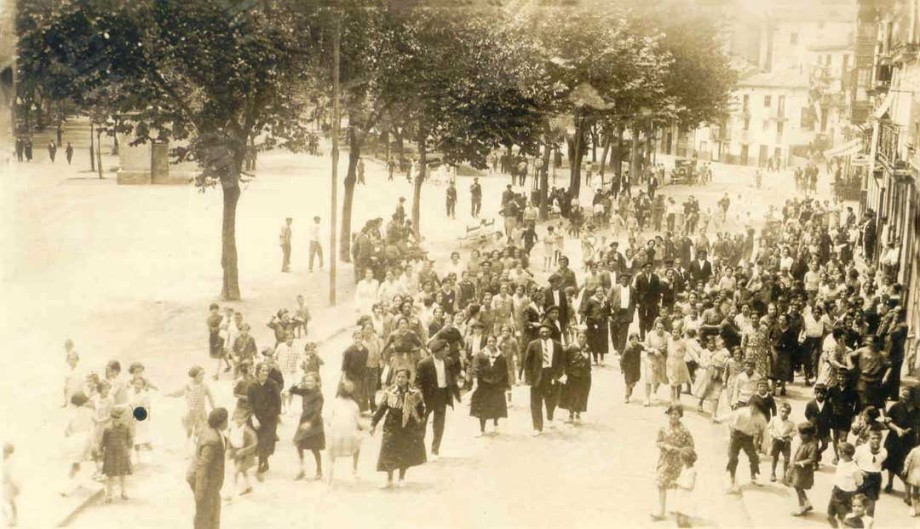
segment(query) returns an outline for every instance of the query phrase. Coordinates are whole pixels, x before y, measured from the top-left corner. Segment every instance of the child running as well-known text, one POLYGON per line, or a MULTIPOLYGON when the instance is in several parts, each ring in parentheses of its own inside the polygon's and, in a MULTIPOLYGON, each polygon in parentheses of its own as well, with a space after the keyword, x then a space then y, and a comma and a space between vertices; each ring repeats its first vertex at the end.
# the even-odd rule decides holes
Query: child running
POLYGON ((187 411, 182 420, 183 425, 186 431, 188 453, 192 455, 199 434, 207 424, 207 412, 206 403, 213 411, 215 407, 211 391, 204 381, 205 373, 204 369, 199 366, 194 366, 187 371, 190 380, 182 389, 164 396, 169 397, 186 397, 187 411))
POLYGON ((360 414, 359 407, 352 397, 353 385, 350 381, 344 381, 339 386, 336 396, 332 404, 331 412, 327 417, 328 446, 327 451, 328 460, 327 471, 327 478, 330 485, 333 481, 335 460, 340 457, 352 457, 352 476, 357 479, 357 468, 360 455, 361 441, 360 432, 364 429, 360 421, 360 414))
POLYGON ((770 454, 772 457, 771 478, 771 482, 776 482, 776 471, 780 455, 783 455, 783 461, 782 474, 784 477, 787 471, 791 454, 791 448, 792 438, 795 432, 796 426, 789 418, 791 411, 791 407, 788 403, 784 402, 779 405, 779 414, 773 417, 768 424, 768 431, 771 441, 771 447, 770 454))

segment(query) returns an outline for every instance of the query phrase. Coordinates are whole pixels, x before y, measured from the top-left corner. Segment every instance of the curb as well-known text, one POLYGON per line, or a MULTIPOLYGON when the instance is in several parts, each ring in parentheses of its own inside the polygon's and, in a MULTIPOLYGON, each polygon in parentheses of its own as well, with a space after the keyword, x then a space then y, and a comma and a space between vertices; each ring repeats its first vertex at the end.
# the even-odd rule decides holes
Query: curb
MULTIPOLYGON (((81 500, 79 504, 67 513, 63 517, 54 527, 66 527, 90 506, 96 503, 104 494, 106 486, 102 485, 91 490, 87 496, 81 500)), ((325 343, 331 341, 340 337, 348 332, 352 325, 345 325, 331 332, 322 338, 316 340, 317 344, 321 346, 325 343)))

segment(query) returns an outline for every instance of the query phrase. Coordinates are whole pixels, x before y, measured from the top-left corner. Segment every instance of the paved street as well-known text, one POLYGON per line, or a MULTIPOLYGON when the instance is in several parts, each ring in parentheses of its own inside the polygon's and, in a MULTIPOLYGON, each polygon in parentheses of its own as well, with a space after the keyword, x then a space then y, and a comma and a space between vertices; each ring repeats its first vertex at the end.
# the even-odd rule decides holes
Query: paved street
MULTIPOLYGON (((63 426, 59 405, 63 338, 73 336, 86 366, 95 367, 110 358, 145 361, 151 377, 165 393, 180 386, 189 365, 205 362, 203 316, 219 285, 219 193, 199 193, 188 187, 118 187, 109 179, 99 183, 63 166, 38 163, 5 176, 4 209, 17 223, 4 222, 4 247, 21 250, 4 254, 3 281, 18 310, 4 319, 6 342, 12 350, 41 356, 8 355, 4 361, 33 399, 2 403, 32 421, 15 425, 21 465, 57 458, 56 440, 63 426)), ((594 388, 584 426, 560 426, 540 439, 530 437, 527 387, 514 388, 514 406, 499 435, 474 440, 476 423, 463 405, 449 415, 443 460, 410 471, 410 487, 397 491, 377 491, 382 478, 374 469, 380 436, 365 441, 359 481, 351 480, 347 462, 339 461, 337 484, 330 489, 318 483, 295 483, 296 453, 289 444, 300 403, 286 418, 271 475, 253 494, 226 507, 224 527, 248 527, 269 517, 319 526, 373 524, 385 527, 460 526, 555 526, 568 523, 592 527, 619 520, 634 526, 653 526, 648 516, 654 505, 655 432, 665 422, 662 405, 647 410, 636 402, 624 406, 621 374, 613 366, 594 371, 594 388)), ((315 212, 328 220, 326 159, 271 153, 260 160, 259 178, 247 188, 240 203, 238 234, 244 302, 237 304, 253 324, 260 344, 269 338, 261 323, 279 306, 291 306, 296 293, 304 293, 315 315, 314 338, 322 338, 349 321, 350 268, 340 268, 340 309, 326 310, 327 275, 306 272, 305 223, 315 212), (282 216, 295 216, 294 274, 278 274, 277 230, 282 216)), ((157 398, 151 407, 159 448, 130 482, 130 502, 89 506, 71 525, 94 528, 104 522, 137 527, 173 527, 188 524, 193 504, 183 476, 186 465, 179 422, 182 400, 157 398)), ((802 521, 786 517, 795 499, 784 487, 745 488, 741 497, 723 494, 726 430, 688 412, 686 420, 699 446, 698 526, 811 526, 821 515, 802 521)), ((779 203, 792 184, 789 176, 768 175, 761 192, 752 189, 749 170, 715 165, 715 183, 704 188, 665 187, 662 192, 680 197, 695 194, 706 208, 728 190, 741 218, 729 220, 732 228, 761 219, 769 203, 779 203)), ((434 256, 445 254, 468 220, 445 221, 441 212, 443 188, 433 185, 424 188, 422 227, 434 256)), ((400 178, 390 186, 357 187, 354 225, 376 216, 387 216, 399 196, 411 196, 410 184, 400 178)), ((23 501, 46 496, 66 470, 44 463, 45 470, 25 479, 23 501)), ((902 526, 909 520, 899 498, 885 497, 879 508, 879 526, 902 526)), ((324 344, 325 380, 336 380, 340 352, 349 341, 342 335, 324 344)), ((485 178, 484 211, 494 211, 507 177, 485 178)), ((830 468, 821 471, 812 495, 819 512, 826 503, 830 468)), ((458 181, 461 218, 467 212, 469 178, 458 181)), ((231 404, 229 381, 214 384, 219 403, 231 404)), ((386 179, 380 166, 368 163, 368 182, 386 179)), ((803 394, 793 389, 794 417, 801 417, 803 394)), ((579 245, 571 241, 567 247, 577 263, 579 245)), ((334 384, 326 383, 327 399, 334 384)))

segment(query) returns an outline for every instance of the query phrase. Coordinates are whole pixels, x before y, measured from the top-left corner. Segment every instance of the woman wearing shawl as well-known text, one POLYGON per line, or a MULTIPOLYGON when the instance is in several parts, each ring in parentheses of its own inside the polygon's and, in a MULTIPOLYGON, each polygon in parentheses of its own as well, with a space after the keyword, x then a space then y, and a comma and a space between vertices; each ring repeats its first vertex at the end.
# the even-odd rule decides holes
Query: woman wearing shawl
POLYGON ((399 479, 398 486, 403 487, 407 468, 420 465, 426 462, 426 453, 423 440, 424 430, 425 405, 420 391, 409 385, 409 369, 398 369, 395 374, 395 384, 385 391, 383 401, 374 414, 371 425, 371 436, 375 433, 378 422, 383 421, 383 437, 377 465, 378 471, 387 473, 387 481, 383 488, 392 488, 394 471, 399 470, 399 479))

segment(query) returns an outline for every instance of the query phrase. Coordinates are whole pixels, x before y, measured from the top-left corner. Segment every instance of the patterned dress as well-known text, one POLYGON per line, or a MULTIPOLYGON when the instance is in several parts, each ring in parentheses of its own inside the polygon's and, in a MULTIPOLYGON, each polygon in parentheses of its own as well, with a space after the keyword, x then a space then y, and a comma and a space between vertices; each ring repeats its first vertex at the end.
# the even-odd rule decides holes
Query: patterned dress
POLYGON ((765 379, 772 378, 772 358, 768 346, 767 337, 763 328, 759 328, 745 334, 746 338, 745 360, 754 360, 755 372, 765 379))
POLYGON ((657 437, 657 443, 666 443, 682 450, 669 450, 661 449, 657 466, 656 482, 659 488, 675 488, 677 480, 681 473, 682 463, 681 452, 685 449, 694 450, 694 441, 692 435, 684 425, 680 424, 675 428, 668 426, 660 428, 657 437))
POLYGON ((130 457, 134 444, 130 428, 124 423, 116 422, 104 430, 100 446, 103 461, 102 470, 103 474, 109 477, 129 475, 132 471, 130 457))

